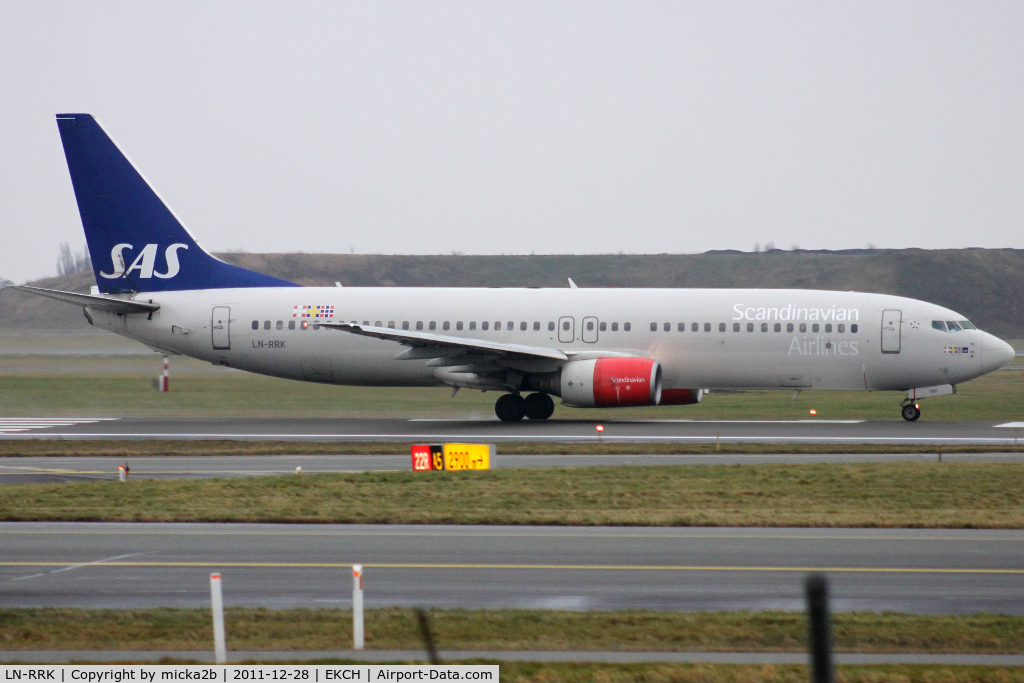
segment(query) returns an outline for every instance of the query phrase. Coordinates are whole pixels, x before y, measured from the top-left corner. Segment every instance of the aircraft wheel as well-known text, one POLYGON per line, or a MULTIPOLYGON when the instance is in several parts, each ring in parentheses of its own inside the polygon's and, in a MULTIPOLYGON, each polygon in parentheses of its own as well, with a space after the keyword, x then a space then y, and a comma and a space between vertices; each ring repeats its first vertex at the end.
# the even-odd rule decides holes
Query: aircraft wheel
POLYGON ((529 395, 524 401, 524 406, 525 416, 531 420, 544 420, 550 417, 554 410, 554 402, 548 394, 537 392, 529 395))
POLYGON ((496 401, 495 408, 495 413, 500 420, 506 422, 515 422, 521 420, 524 416, 524 399, 520 396, 516 394, 505 394, 496 401))
POLYGON ((921 415, 921 411, 918 405, 911 403, 903 406, 901 412, 903 419, 909 422, 916 421, 921 415))

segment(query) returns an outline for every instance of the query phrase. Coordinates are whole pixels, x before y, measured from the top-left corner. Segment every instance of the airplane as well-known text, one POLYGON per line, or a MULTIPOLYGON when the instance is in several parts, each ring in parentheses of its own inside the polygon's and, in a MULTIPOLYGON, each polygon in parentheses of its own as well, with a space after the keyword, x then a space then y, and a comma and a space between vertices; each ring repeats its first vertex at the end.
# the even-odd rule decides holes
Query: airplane
POLYGON ((907 422, 921 417, 920 398, 954 394, 956 385, 996 370, 1013 360, 1014 349, 952 310, 910 298, 872 293, 787 289, 667 289, 579 288, 570 279, 566 288, 494 288, 306 287, 228 264, 205 252, 91 114, 57 114, 57 122, 96 278, 91 295, 21 285, 14 288, 81 306, 89 324, 138 341, 166 354, 178 354, 254 373, 327 384, 404 387, 446 387, 500 392, 494 411, 501 421, 544 420, 553 415, 555 396, 566 406, 600 408, 696 404, 708 390, 848 390, 906 392, 899 409, 907 422))

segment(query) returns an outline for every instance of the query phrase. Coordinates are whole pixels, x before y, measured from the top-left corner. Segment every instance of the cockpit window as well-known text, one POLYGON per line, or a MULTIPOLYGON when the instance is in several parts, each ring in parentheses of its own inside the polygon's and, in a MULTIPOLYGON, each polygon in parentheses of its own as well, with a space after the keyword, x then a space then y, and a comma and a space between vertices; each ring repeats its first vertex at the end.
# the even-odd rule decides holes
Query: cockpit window
POLYGON ((946 323, 950 332, 960 331, 961 327, 954 321, 946 321, 946 323))
POLYGON ((969 321, 965 320, 958 321, 962 329, 967 330, 973 330, 977 329, 975 325, 969 321))
POLYGON ((948 331, 947 330, 945 322, 941 321, 932 321, 931 325, 935 329, 944 332, 948 331))

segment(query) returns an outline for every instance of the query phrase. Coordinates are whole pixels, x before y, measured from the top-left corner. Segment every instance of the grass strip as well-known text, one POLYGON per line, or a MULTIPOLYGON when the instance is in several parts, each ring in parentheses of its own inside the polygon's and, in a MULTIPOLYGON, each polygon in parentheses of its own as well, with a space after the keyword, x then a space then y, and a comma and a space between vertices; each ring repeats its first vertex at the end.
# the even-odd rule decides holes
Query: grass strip
MULTIPOLYGON (((173 456, 332 455, 410 455, 411 442, 325 442, 321 441, 167 440, 55 440, 27 439, 0 442, 0 457, 87 457, 105 456, 118 457, 173 456)), ((788 454, 925 454, 1024 453, 1024 433, 1021 445, 899 445, 874 444, 698 443, 612 443, 502 442, 497 445, 498 455, 581 455, 648 454, 653 455, 788 454)))
POLYGON ((1017 463, 919 462, 737 465, 721 466, 682 465, 634 467, 530 468, 468 472, 381 472, 217 479, 110 481, 6 485, 0 502, 0 521, 94 521, 436 524, 674 526, 778 526, 805 527, 1024 528, 1024 465, 1017 463))
MULTIPOLYGON (((806 650, 806 619, 801 612, 720 612, 698 613, 641 611, 585 612, 535 610, 434 610, 428 612, 438 648, 456 650, 623 651, 711 651, 800 652, 806 650)), ((212 644, 212 631, 208 609, 95 610, 91 609, 0 609, 0 650, 207 650, 212 644)), ((1024 652, 1024 617, 988 614, 935 616, 894 613, 838 613, 834 615, 834 640, 836 652, 883 653, 965 653, 1012 654, 1024 652)), ((225 616, 228 648, 243 651, 306 651, 350 649, 352 641, 351 611, 336 609, 305 609, 227 608, 225 616)), ((366 648, 419 650, 423 646, 414 613, 402 608, 387 608, 366 611, 366 648)))

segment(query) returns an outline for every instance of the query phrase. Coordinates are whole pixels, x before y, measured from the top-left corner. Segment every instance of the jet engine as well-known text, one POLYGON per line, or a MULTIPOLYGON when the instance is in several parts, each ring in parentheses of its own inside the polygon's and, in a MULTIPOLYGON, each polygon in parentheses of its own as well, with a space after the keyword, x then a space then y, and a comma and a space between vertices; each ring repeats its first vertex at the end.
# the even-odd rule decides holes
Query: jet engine
POLYGON ((662 387, 662 371, 659 363, 650 359, 633 357, 604 357, 595 359, 569 362, 562 366, 560 376, 560 395, 564 404, 579 407, 621 407, 658 405, 661 399, 662 387))
POLYGON ((702 400, 705 390, 703 389, 662 389, 660 405, 689 405, 698 403, 702 400))

